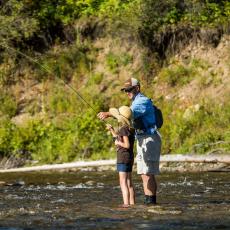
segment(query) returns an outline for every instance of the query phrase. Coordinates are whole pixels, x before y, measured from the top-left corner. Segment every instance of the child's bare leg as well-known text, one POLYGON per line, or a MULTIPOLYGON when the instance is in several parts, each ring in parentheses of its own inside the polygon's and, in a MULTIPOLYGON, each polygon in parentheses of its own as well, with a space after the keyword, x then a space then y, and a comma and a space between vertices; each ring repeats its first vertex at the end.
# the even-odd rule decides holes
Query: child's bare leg
POLYGON ((129 191, 128 187, 127 182, 128 173, 124 172, 119 172, 119 178, 121 190, 122 191, 123 201, 124 205, 128 205, 130 204, 129 201, 129 191))
POLYGON ((132 181, 132 175, 130 171, 128 174, 127 182, 129 191, 129 201, 130 205, 134 205, 135 203, 135 193, 132 181))

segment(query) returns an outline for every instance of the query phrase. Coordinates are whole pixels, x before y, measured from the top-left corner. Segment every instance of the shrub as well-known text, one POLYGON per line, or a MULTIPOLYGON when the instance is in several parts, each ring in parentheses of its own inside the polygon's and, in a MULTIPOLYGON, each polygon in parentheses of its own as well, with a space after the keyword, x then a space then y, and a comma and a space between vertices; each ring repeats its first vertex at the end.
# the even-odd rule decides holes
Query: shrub
POLYGON ((119 60, 118 56, 114 54, 111 52, 109 52, 106 56, 106 63, 109 69, 112 73, 117 73, 118 71, 119 64, 119 60))
POLYGON ((73 45, 67 48, 63 48, 59 47, 59 50, 55 51, 55 50, 49 53, 40 60, 39 61, 39 65, 37 65, 37 72, 39 79, 39 80, 43 79, 48 76, 55 76, 57 79, 60 78, 66 82, 68 82, 74 77, 72 76, 80 78, 80 76, 88 71, 89 67, 90 60, 87 55, 88 48, 84 50, 82 47, 78 47, 77 45, 73 45))
POLYGON ((1 103, 0 112, 0 116, 3 115, 9 115, 7 116, 12 117, 16 114, 17 110, 17 103, 13 95, 11 95, 8 91, 2 90, 1 94, 0 95, 0 105, 1 103))
POLYGON ((130 55, 123 53, 122 53, 118 55, 115 54, 111 52, 109 52, 106 56, 106 63, 109 69, 112 73, 117 73, 119 71, 119 67, 124 66, 126 66, 133 61, 133 59, 130 55))
POLYGON ((77 97, 75 94, 62 84, 59 83, 61 82, 57 82, 53 89, 50 89, 47 96, 46 105, 46 111, 54 115, 57 115, 61 113, 74 113, 79 106, 79 104, 76 97, 77 97))
POLYGON ((15 128, 15 127, 8 118, 1 118, 0 127, 0 154, 1 156, 8 155, 8 157, 11 153, 11 141, 12 133, 15 128))
POLYGON ((184 111, 179 109, 177 110, 173 110, 177 103, 175 101, 170 103, 165 104, 162 106, 164 114, 165 120, 164 125, 162 129, 163 141, 163 152, 166 153, 204 153, 220 149, 224 152, 228 152, 230 148, 230 141, 229 143, 230 135, 229 125, 230 119, 230 107, 229 100, 222 104, 214 103, 211 101, 205 101, 188 117, 184 117, 184 111))
POLYGON ((200 68, 204 70, 207 70, 210 66, 210 65, 207 61, 202 59, 198 59, 194 58, 195 59, 192 59, 190 64, 191 68, 196 69, 200 68))
POLYGON ((31 15, 27 10, 26 12, 25 3, 22 1, 13 0, 9 0, 7 1, 1 1, 0 18, 0 34, 1 42, 5 42, 6 45, 13 41, 16 42, 21 42, 24 40, 31 38, 38 29, 38 21, 33 17, 31 15))
POLYGON ((161 79, 167 83, 171 86, 182 85, 184 85, 190 82, 194 77, 195 73, 194 69, 183 65, 175 65, 170 68, 163 69, 160 73, 159 75, 160 79, 161 79))
POLYGON ((99 85, 102 81, 104 77, 103 73, 94 73, 90 75, 90 78, 88 84, 91 85, 99 85))
POLYGON ((105 129, 101 121, 95 118, 95 114, 90 111, 82 115, 72 118, 66 118, 62 125, 58 127, 52 122, 50 129, 46 131, 46 136, 40 139, 37 150, 33 154, 33 158, 42 162, 59 162, 75 160, 80 159, 85 159, 94 158, 101 159, 108 156, 108 148, 111 144, 111 139, 108 139, 105 129))

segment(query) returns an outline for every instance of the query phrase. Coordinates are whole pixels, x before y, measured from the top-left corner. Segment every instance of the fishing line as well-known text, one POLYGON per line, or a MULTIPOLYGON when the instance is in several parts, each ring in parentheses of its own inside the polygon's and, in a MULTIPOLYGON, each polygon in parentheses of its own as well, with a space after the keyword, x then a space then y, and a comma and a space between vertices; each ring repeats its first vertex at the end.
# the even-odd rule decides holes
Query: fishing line
MULTIPOLYGON (((3 43, 0 43, 0 47, 1 46, 5 48, 21 55, 30 61, 37 64, 39 66, 47 72, 55 77, 55 76, 59 76, 57 78, 63 82, 64 84, 65 85, 70 88, 73 92, 75 92, 80 99, 93 110, 96 115, 99 113, 81 96, 81 95, 77 90, 67 83, 61 78, 61 74, 59 66, 58 65, 57 71, 56 69, 57 74, 53 73, 50 69, 45 66, 41 64, 35 59, 22 52, 11 47, 3 43)), ((103 119, 104 120, 99 119, 102 121, 106 124, 110 124, 103 119)), ((119 115, 123 116, 122 114, 119 115)))
MULTIPOLYGON (((60 80, 68 87, 77 94, 78 97, 85 103, 97 114, 97 111, 83 98, 79 92, 70 85, 63 80, 60 76, 60 70, 58 66, 58 74, 55 75, 52 71, 45 66, 40 64, 37 60, 20 51, 13 48, 3 43, 0 43, 0 47, 1 46, 9 50, 11 50, 21 55, 32 62, 35 63, 43 69, 50 74, 54 76, 58 76, 57 78, 60 80)), ((102 120, 102 121, 106 123, 105 120, 102 120)))

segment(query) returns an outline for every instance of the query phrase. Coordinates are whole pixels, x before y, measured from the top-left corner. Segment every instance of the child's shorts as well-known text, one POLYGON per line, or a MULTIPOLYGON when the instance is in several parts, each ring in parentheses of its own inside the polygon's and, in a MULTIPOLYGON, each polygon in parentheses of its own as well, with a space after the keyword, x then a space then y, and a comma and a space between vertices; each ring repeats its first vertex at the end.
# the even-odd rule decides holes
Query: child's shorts
POLYGON ((134 166, 130 163, 124 164, 126 163, 117 163, 117 171, 120 172, 132 172, 132 166, 134 166))

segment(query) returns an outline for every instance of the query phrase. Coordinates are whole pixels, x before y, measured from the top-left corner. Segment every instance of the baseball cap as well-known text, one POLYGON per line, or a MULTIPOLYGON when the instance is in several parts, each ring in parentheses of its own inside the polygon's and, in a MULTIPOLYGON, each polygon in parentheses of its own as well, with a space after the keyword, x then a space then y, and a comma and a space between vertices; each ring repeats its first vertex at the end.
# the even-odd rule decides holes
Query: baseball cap
POLYGON ((126 82, 125 80, 124 87, 120 90, 123 91, 131 89, 136 86, 140 86, 140 84, 138 80, 134 78, 132 78, 128 79, 126 82))

